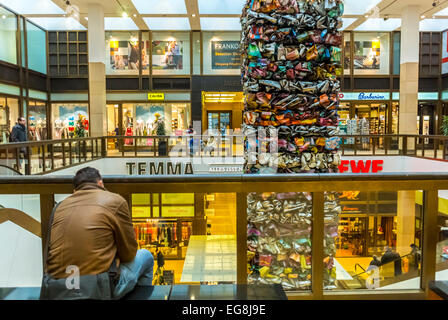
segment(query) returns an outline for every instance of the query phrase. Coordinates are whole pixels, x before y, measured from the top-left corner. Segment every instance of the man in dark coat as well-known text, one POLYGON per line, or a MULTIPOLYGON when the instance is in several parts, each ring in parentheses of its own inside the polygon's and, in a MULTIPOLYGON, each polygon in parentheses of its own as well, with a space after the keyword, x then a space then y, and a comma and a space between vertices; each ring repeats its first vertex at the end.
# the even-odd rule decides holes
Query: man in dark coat
POLYGON ((402 274, 401 265, 401 258, 399 254, 395 252, 393 252, 391 248, 387 247, 386 246, 385 251, 385 252, 381 258, 381 265, 383 266, 388 263, 393 262, 394 262, 394 271, 395 276, 401 275, 402 274))
MULTIPOLYGON (((14 142, 18 143, 27 141, 27 134, 25 125, 26 121, 24 117, 19 117, 17 121, 17 123, 12 129, 10 136, 10 142, 14 142)), ((21 147, 19 152, 20 152, 19 158, 22 158, 22 154, 24 159, 27 157, 27 150, 25 147, 21 147)), ((20 160, 20 165, 22 162, 22 160, 20 160)))
POLYGON ((19 117, 17 121, 17 123, 12 129, 10 137, 10 142, 23 142, 27 141, 27 137, 25 125, 26 121, 24 117, 19 117))

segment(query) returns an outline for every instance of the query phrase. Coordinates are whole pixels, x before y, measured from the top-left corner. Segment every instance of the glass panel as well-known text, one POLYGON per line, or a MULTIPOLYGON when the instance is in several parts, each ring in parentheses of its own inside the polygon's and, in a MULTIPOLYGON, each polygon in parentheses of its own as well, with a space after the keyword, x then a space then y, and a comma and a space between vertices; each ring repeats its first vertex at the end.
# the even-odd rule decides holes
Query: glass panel
POLYGON ((154 32, 152 39, 152 57, 153 73, 154 75, 179 74, 190 74, 190 34, 182 32, 165 33, 159 32, 158 33, 154 32))
POLYGON ((89 119, 88 104, 53 104, 52 107, 53 135, 53 139, 63 139, 85 137, 89 136, 89 119))
POLYGON ((193 74, 197 75, 201 74, 201 44, 200 42, 201 36, 200 32, 193 32, 193 74))
POLYGON ((132 205, 150 205, 150 194, 132 194, 132 205))
POLYGON ((170 204, 194 204, 194 194, 192 193, 163 193, 162 196, 162 203, 163 205, 170 204))
POLYGON ((132 217, 135 218, 150 218, 151 216, 151 209, 150 207, 146 207, 134 206, 132 208, 132 217))
POLYGON ((141 54, 142 64, 142 74, 147 75, 149 74, 150 64, 150 47, 149 32, 142 32, 142 50, 141 54))
POLYGON ((37 27, 31 23, 26 22, 27 36, 27 46, 28 64, 28 68, 45 74, 47 73, 46 48, 46 32, 37 27))
POLYGON ((42 279, 42 240, 39 235, 40 231, 41 212, 40 211, 40 195, 29 195, 9 194, 7 195, 0 195, 0 205, 3 211, 10 209, 20 210, 20 212, 10 210, 8 216, 4 222, 0 224, 0 240, 4 245, 0 246, 0 283, 2 287, 40 287, 42 279))
POLYGON ((2 60, 13 64, 17 64, 16 40, 17 20, 17 16, 2 7, 0 7, 0 15, 3 19, 0 19, 0 37, 2 45, 0 47, 0 60, 2 60))
POLYGON ((344 44, 345 42, 344 51, 344 56, 345 54, 344 61, 344 74, 349 75, 350 75, 351 63, 350 59, 351 51, 351 42, 350 33, 344 33, 344 44))
POLYGON ((393 35, 393 74, 395 75, 399 75, 400 73, 401 50, 401 33, 396 31, 393 35))
POLYGON ((9 136, 11 131, 13 127, 17 122, 19 114, 19 110, 18 99, 10 98, 0 98, 0 139, 1 143, 9 143, 9 136))
POLYGON ((106 67, 106 74, 139 74, 139 65, 140 61, 139 54, 139 50, 138 31, 134 31, 132 32, 105 32, 106 38, 106 51, 104 56, 105 58, 104 62, 106 67))
POLYGON ((248 238, 248 284, 281 284, 285 290, 311 290, 311 239, 312 217, 312 194, 304 192, 291 192, 287 193, 250 193, 247 198, 248 238))
POLYGON ((240 32, 231 32, 222 33, 214 32, 203 32, 203 43, 204 53, 203 70, 204 74, 216 74, 235 75, 240 74, 241 61, 240 44, 240 32))
POLYGON ((421 245, 422 237, 420 215, 416 209, 417 199, 415 191, 382 192, 377 193, 373 192, 344 191, 338 194, 333 205, 342 209, 338 220, 326 225, 326 232, 335 238, 335 253, 333 261, 335 269, 332 274, 335 280, 333 285, 324 289, 345 290, 365 289, 370 290, 420 289, 421 272, 419 262, 414 259, 414 254, 419 248, 413 250, 411 244, 421 245), (353 210, 349 213, 343 208, 356 207, 360 210, 353 210))
MULTIPOLYGON (((155 258, 155 269, 154 284, 168 284, 160 282, 163 274, 165 279, 172 279, 174 284, 203 284, 236 283, 236 194, 230 193, 214 194, 213 202, 207 204, 207 209, 214 209, 214 215, 205 215, 205 220, 191 218, 196 215, 202 216, 203 208, 195 213, 194 194, 163 194, 163 204, 170 203, 193 203, 187 206, 175 205, 162 205, 163 216, 171 216, 163 218, 159 217, 159 206, 154 204, 158 202, 159 194, 153 193, 153 219, 144 216, 144 210, 148 212, 149 206, 133 206, 133 225, 139 247, 151 251, 155 258), (164 264, 163 269, 159 269, 161 260, 161 254, 164 258, 164 264), (193 235, 193 229, 195 229, 198 235, 193 235), (160 252, 155 252, 158 247, 160 252), (211 234, 206 230, 212 230, 211 234), (179 200, 174 198, 184 198, 179 200)), ((143 194, 147 202, 149 194, 143 194)))
POLYGON ((194 206, 162 206, 162 217, 194 217, 194 206))
POLYGON ((39 102, 31 102, 28 108, 29 116, 28 122, 29 138, 30 141, 38 141, 47 139, 46 116, 46 104, 39 102))
POLYGON ((390 37, 390 33, 354 33, 354 71, 355 75, 389 74, 389 62, 390 54, 389 49, 390 37))
POLYGON ((448 190, 439 190, 439 197, 438 220, 438 226, 439 230, 438 241, 436 249, 436 281, 448 281, 448 190))

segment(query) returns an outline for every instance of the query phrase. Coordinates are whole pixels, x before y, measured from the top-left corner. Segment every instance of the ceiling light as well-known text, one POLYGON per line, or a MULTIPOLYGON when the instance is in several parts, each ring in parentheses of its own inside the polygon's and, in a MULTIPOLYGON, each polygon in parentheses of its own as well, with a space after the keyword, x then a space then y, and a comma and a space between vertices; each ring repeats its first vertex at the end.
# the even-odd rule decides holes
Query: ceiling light
POLYGON ((6 19, 6 15, 2 15, 2 19, 6 19))
POLYGON ((422 14, 421 19, 424 19, 426 17, 423 15, 422 14))
POLYGON ((88 20, 88 17, 85 17, 85 20, 88 20))
POLYGON ((136 17, 137 17, 137 14, 134 13, 133 16, 136 17))
POLYGON ((367 18, 370 16, 366 15, 363 17, 367 18))
POLYGON ((128 17, 128 15, 125 11, 124 13, 123 11, 122 16, 124 18, 128 17))
POLYGON ((196 14, 192 14, 192 17, 196 17, 196 14))

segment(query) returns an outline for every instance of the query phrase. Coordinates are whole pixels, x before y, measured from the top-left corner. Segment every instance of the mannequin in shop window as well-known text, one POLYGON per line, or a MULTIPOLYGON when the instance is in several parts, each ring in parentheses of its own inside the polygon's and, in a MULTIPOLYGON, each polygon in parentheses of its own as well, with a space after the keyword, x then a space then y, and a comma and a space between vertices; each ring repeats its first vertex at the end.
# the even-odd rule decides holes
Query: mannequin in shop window
MULTIPOLYGON (((125 136, 133 136, 133 133, 131 125, 130 127, 129 125, 126 129, 125 136)), ((135 139, 125 139, 125 145, 133 145, 133 140, 135 139)))
POLYGON ((54 125, 54 137, 52 137, 56 140, 58 140, 62 139, 63 129, 63 123, 60 119, 56 119, 54 125))

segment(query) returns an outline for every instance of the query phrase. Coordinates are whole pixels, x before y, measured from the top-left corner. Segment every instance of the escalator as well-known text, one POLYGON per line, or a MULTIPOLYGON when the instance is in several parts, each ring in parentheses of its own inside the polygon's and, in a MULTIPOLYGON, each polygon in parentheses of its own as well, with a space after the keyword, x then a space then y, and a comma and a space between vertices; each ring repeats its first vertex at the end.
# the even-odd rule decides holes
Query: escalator
MULTIPOLYGON (((421 275, 421 266, 419 263, 418 268, 415 267, 413 254, 409 254, 383 265, 378 268, 378 273, 374 274, 375 270, 368 268, 365 270, 358 264, 355 265, 355 272, 349 272, 352 279, 337 280, 337 284, 339 288, 344 290, 365 289, 379 289, 394 285, 397 285, 406 281, 410 281, 414 279, 418 279, 421 275), (364 271, 357 273, 356 272, 358 268, 364 271), (374 284, 374 277, 378 280, 374 284)), ((436 265, 436 272, 448 272, 448 254, 443 254, 443 248, 448 249, 448 240, 438 243, 437 248, 438 255, 436 265)))

